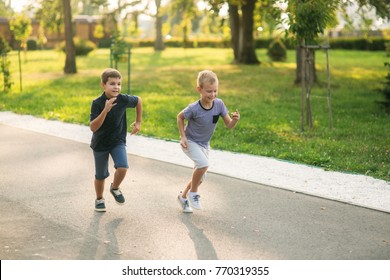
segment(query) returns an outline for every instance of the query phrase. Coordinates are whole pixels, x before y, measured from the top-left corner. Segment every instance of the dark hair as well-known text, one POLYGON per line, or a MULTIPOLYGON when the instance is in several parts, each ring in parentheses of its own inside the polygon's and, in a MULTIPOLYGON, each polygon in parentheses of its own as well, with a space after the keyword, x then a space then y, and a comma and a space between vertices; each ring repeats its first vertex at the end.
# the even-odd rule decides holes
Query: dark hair
POLYGON ((106 84, 108 80, 108 78, 122 78, 121 73, 117 70, 112 68, 108 68, 104 70, 101 75, 101 82, 104 84, 106 84))

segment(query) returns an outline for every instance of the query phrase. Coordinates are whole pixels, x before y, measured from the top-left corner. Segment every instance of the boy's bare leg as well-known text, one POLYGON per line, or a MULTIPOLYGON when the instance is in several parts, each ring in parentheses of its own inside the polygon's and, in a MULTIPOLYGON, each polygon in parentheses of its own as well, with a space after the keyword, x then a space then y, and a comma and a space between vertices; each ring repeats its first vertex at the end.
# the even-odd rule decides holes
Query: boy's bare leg
POLYGON ((95 179, 94 183, 95 187, 95 190, 97 199, 99 199, 103 198, 104 186, 105 181, 104 179, 102 180, 95 179))
POLYGON ((182 197, 185 198, 188 192, 189 191, 193 192, 197 192, 199 187, 202 182, 202 178, 203 176, 206 172, 208 168, 209 167, 203 167, 205 168, 195 169, 194 170, 191 181, 188 183, 182 194, 182 197))
POLYGON ((127 168, 117 168, 114 175, 114 180, 112 184, 113 189, 118 189, 120 185, 124 179, 126 175, 127 171, 127 168))
POLYGON ((187 185, 182 193, 182 198, 184 199, 188 198, 186 197, 188 192, 191 188, 191 186, 192 180, 190 180, 187 184, 187 185))

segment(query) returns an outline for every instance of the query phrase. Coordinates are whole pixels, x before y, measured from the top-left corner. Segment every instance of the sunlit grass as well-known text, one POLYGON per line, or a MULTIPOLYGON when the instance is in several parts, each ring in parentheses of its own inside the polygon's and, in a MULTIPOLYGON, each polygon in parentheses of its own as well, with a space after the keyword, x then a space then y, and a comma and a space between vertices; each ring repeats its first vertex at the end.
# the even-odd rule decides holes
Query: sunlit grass
MULTIPOLYGON (((386 74, 384 62, 389 60, 383 52, 346 51, 329 50, 333 120, 333 130, 329 129, 327 98, 326 58, 324 50, 316 52, 316 66, 319 82, 312 89, 312 105, 314 128, 301 133, 300 128, 300 108, 301 88, 293 84, 295 77, 295 51, 289 51, 287 62, 270 62, 264 49, 257 51, 261 64, 252 66, 230 64, 233 57, 231 49, 191 49, 169 48, 161 52, 155 52, 150 48, 134 48, 131 54, 131 94, 142 96, 144 107, 144 117, 141 134, 148 136, 178 140, 176 116, 179 111, 199 97, 195 89, 197 72, 204 69, 212 69, 218 74, 220 82, 219 94, 231 112, 238 108, 242 117, 236 129, 228 131, 220 121, 211 143, 213 148, 266 156, 318 166, 331 170, 366 174, 390 181, 390 116, 377 102, 385 99, 377 90, 382 87, 386 74)), ((23 91, 20 93, 17 57, 15 52, 11 54, 12 65, 13 92, 6 94, 0 99, 0 109, 52 119, 88 125, 91 101, 101 94, 100 74, 103 69, 110 66, 109 50, 99 49, 92 52, 89 56, 76 58, 78 73, 74 75, 63 75, 64 54, 56 51, 37 51, 28 53, 26 63, 23 59, 23 91)), ((119 69, 123 75, 123 91, 127 92, 127 65, 120 62, 119 69)), ((134 117, 134 111, 130 110, 128 115, 129 123, 134 117)))

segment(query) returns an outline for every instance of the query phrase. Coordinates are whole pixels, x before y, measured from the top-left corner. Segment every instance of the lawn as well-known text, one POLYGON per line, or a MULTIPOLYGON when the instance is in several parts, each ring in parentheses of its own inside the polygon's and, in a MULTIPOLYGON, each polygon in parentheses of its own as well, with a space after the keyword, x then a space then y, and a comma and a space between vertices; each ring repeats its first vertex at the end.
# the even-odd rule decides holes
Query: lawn
MULTIPOLYGON (((312 90, 312 108, 314 120, 314 127, 301 132, 300 123, 300 99, 301 89, 293 84, 295 76, 295 52, 289 50, 287 62, 270 63, 264 48, 257 51, 262 64, 254 66, 232 65, 232 53, 231 49, 189 49, 171 48, 161 52, 155 52, 150 48, 134 48, 131 57, 131 93, 143 97, 144 115, 141 134, 152 137, 177 140, 179 135, 176 123, 177 113, 198 98, 195 88, 196 76, 199 70, 211 69, 217 73, 220 79, 219 94, 231 112, 239 108, 241 119, 236 129, 227 130, 221 121, 210 144, 213 148, 276 158, 320 167, 330 170, 363 174, 390 181, 390 116, 378 102, 385 99, 379 91, 387 73, 383 63, 390 60, 383 52, 374 52, 330 50, 330 58, 333 129, 329 129, 327 103, 326 68, 325 53, 317 50, 316 59, 319 82, 312 90)), ((86 57, 77 57, 78 75, 64 75, 62 70, 65 59, 64 54, 53 51, 40 51, 28 52, 26 60, 22 54, 23 89, 20 93, 17 57, 15 52, 11 53, 12 64, 13 92, 5 94, 1 92, 0 110, 9 110, 18 113, 88 125, 91 101, 101 93, 99 76, 102 70, 110 65, 109 50, 99 48, 86 57)), ((127 91, 126 63, 122 63, 119 68, 124 76, 122 91, 127 91)), ((129 123, 134 117, 134 110, 128 113, 129 123)))

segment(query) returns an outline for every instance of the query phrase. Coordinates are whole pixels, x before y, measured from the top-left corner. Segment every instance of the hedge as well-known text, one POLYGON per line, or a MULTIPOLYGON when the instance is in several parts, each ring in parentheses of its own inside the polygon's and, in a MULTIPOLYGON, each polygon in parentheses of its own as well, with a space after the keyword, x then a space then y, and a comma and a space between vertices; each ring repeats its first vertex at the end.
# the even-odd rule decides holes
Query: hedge
MULTIPOLYGON (((332 49, 366 50, 373 51, 384 51, 386 48, 386 43, 390 43, 390 39, 380 38, 329 38, 329 44, 332 49)), ((185 45, 186 48, 206 47, 217 48, 230 48, 231 46, 230 40, 224 39, 192 39, 187 41, 185 45)), ((126 39, 127 42, 130 43, 132 47, 154 47, 154 39, 126 39)), ((258 39, 255 39, 255 48, 259 49, 263 48, 267 49, 273 40, 273 38, 262 38, 258 39)), ((172 39, 164 41, 166 47, 183 47, 183 43, 181 39, 172 39)), ((281 39, 287 49, 296 49, 296 41, 281 39)), ((108 44, 104 44, 106 48, 108 44)))

